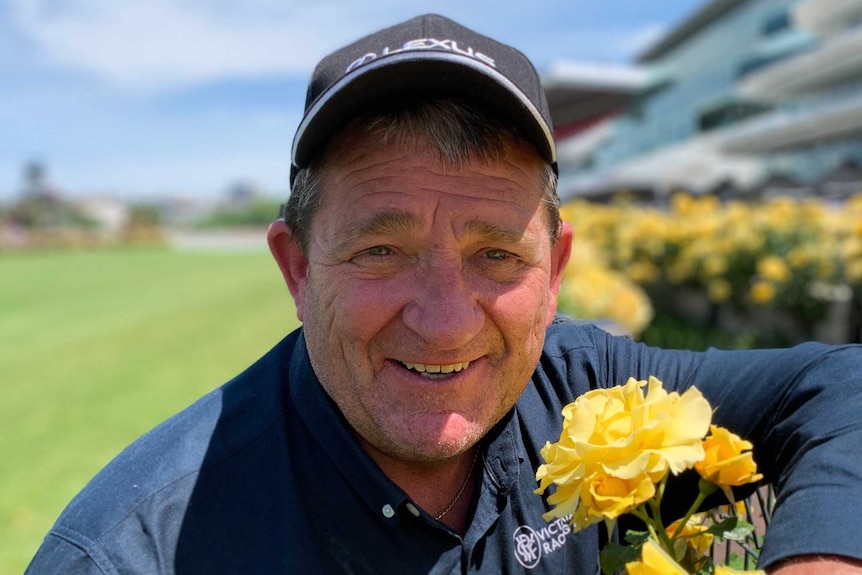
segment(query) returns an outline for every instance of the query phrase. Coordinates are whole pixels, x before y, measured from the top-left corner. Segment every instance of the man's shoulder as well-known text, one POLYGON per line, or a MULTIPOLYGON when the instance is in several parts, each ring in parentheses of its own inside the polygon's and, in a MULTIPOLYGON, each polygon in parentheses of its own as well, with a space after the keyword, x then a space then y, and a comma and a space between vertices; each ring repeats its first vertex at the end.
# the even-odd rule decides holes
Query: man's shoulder
POLYGON ((558 314, 552 324, 547 328, 541 358, 533 374, 531 383, 519 400, 519 405, 529 405, 531 410, 550 401, 550 409, 555 412, 560 405, 573 401, 575 397, 591 389, 605 385, 612 360, 619 355, 632 355, 636 353, 634 342, 631 338, 612 329, 604 323, 584 320, 575 320, 558 314))
POLYGON ((547 328, 543 350, 543 355, 553 357, 565 356, 576 350, 589 351, 604 343, 609 338, 614 338, 617 334, 606 325, 595 321, 573 319, 558 313, 551 325, 547 328))
POLYGON ((52 532, 68 538, 77 537, 81 546, 107 536, 108 532, 126 530, 125 524, 131 523, 168 525, 181 523, 201 470, 208 465, 227 464, 248 445, 273 428, 275 423, 286 415, 283 403, 287 366, 295 338, 289 336, 245 371, 146 433, 126 448, 98 473, 72 501, 60 516, 52 532))
MULTIPOLYGON (((519 399, 520 405, 548 402, 552 396, 563 401, 571 401, 575 394, 589 389, 592 375, 599 371, 600 354, 599 349, 605 338, 614 337, 603 331, 590 322, 575 320, 558 315, 554 322, 547 328, 541 357, 531 379, 531 383, 519 399)), ((552 401, 552 409, 558 408, 558 401, 552 401)))

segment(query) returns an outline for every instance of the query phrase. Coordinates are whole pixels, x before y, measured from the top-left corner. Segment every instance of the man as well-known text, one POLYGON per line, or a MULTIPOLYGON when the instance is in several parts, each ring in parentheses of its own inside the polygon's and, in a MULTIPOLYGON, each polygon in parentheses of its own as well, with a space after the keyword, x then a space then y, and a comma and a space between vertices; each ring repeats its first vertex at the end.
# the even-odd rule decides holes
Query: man
POLYGON ((562 406, 589 389, 654 375, 679 389, 696 384, 716 406, 715 421, 754 441, 763 472, 778 486, 781 499, 762 560, 779 574, 861 572, 862 541, 852 528, 862 505, 862 423, 862 350, 811 344, 783 351, 693 353, 652 349, 589 327, 554 322, 556 297, 571 245, 571 229, 557 214, 555 153, 547 106, 535 69, 519 52, 438 16, 423 16, 371 35, 324 58, 312 77, 305 115, 294 141, 291 195, 282 218, 271 226, 267 238, 304 324, 240 376, 141 438, 102 471, 60 516, 27 573, 502 573, 596 573, 601 534, 597 526, 574 534, 563 521, 545 523, 546 500, 533 493, 541 445, 559 435, 562 406))

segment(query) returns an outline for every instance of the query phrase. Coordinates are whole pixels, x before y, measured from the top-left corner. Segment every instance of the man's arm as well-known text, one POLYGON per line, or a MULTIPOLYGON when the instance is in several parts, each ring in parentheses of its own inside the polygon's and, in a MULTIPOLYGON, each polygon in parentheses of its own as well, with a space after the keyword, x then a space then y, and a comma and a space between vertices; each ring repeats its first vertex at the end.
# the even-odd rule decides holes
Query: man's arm
POLYGON ((862 347, 839 348, 810 344, 804 346, 772 352, 732 353, 714 353, 695 374, 693 381, 712 401, 717 422, 736 431, 755 443, 755 457, 766 476, 775 486, 778 499, 761 558, 763 567, 774 567, 779 575, 862 573, 859 563, 840 561, 839 556, 862 557, 862 546, 852 529, 862 512, 862 453, 858 449, 862 434, 862 347))
POLYGON ((105 560, 101 566, 97 564, 91 554, 85 550, 83 545, 75 543, 68 539, 52 533, 48 535, 27 569, 24 575, 112 575, 118 572, 105 560))
MULTIPOLYGON (((862 379, 862 347, 809 344, 782 350, 686 352, 659 350, 611 337, 606 349, 598 341, 598 355, 606 360, 608 384, 623 383, 630 375, 642 379, 654 374, 668 386, 682 389, 694 385, 704 392, 714 409, 714 422, 755 443, 754 456, 762 473, 775 485, 778 499, 761 558, 761 566, 784 575, 799 573, 833 572, 838 556, 862 560, 862 541, 855 530, 862 512, 862 379), (824 565, 823 560, 811 561, 815 557, 831 557, 824 565), (786 561, 803 557, 804 563, 786 561)), ((859 568, 862 564, 850 562, 847 568, 859 568)))

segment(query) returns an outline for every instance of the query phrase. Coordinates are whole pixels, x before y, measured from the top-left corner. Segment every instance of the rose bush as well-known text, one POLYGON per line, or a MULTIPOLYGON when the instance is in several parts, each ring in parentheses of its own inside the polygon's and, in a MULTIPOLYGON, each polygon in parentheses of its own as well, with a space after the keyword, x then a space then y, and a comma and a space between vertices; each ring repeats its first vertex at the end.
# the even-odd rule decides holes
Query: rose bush
POLYGON ((611 269, 604 258, 596 248, 588 242, 577 241, 572 249, 572 253, 564 274, 564 278, 558 298, 559 309, 574 318, 609 320, 619 325, 632 335, 637 336, 648 326, 654 315, 652 304, 644 289, 620 271, 611 269))
POLYGON ((603 270, 601 278, 614 277, 614 285, 625 286, 625 293, 640 295, 628 298, 638 320, 631 331, 637 337, 652 318, 652 308, 644 293, 651 295, 653 307, 675 302, 677 290, 695 290, 716 306, 736 311, 741 318, 757 310, 767 310, 776 317, 789 317, 801 338, 810 338, 814 323, 823 318, 830 304, 847 300, 854 290, 862 289, 862 194, 849 200, 838 209, 818 200, 796 200, 785 198, 755 203, 731 202, 723 203, 713 196, 694 197, 680 192, 672 196, 668 206, 660 208, 620 202, 604 206, 577 199, 561 207, 562 216, 573 223, 576 244, 583 252, 593 251, 585 265, 576 257, 567 269, 560 301, 560 309, 577 317, 611 318, 610 308, 615 298, 606 298, 604 284, 581 272, 598 267, 603 270))

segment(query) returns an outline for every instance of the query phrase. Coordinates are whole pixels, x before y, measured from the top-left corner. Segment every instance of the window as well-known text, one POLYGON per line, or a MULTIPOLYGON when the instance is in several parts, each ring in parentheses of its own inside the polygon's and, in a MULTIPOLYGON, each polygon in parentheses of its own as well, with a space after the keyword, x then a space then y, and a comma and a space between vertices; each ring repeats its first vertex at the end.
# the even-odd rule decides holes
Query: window
POLYGON ((763 36, 768 36, 786 29, 790 28, 791 24, 791 20, 787 11, 783 9, 783 11, 771 14, 764 21, 761 27, 761 32, 763 36))
POLYGON ((752 102, 728 101, 716 106, 715 106, 701 113, 698 118, 698 130, 703 132, 738 122, 742 120, 769 110, 770 106, 763 104, 752 102))

